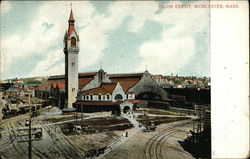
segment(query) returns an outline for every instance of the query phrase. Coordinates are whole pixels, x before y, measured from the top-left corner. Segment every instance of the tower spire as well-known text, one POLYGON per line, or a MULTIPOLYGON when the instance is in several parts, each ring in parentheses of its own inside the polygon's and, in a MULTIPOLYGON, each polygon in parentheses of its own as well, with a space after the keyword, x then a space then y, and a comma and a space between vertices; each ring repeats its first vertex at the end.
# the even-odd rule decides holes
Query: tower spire
POLYGON ((72 7, 72 3, 70 4, 71 6, 71 10, 69 20, 69 22, 74 22, 75 21, 73 15, 72 7))

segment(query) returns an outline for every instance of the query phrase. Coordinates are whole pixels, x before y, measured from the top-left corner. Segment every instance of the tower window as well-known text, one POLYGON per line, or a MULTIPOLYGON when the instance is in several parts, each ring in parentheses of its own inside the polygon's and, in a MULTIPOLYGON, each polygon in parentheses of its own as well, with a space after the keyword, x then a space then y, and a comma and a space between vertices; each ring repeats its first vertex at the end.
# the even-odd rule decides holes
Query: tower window
POLYGON ((98 99, 101 100, 101 95, 98 95, 98 99))
POLYGON ((72 92, 76 91, 75 90, 75 88, 72 88, 72 92))
POLYGON ((72 66, 75 66, 75 62, 72 62, 72 66))
POLYGON ((72 37, 71 40, 71 47, 76 47, 76 38, 72 37))

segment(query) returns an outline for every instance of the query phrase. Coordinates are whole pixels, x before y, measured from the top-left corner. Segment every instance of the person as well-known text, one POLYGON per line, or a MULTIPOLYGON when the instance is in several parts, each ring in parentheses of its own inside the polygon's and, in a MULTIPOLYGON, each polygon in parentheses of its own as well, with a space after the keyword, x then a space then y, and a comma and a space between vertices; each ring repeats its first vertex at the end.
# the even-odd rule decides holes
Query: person
POLYGON ((128 132, 126 130, 126 137, 128 137, 128 132))

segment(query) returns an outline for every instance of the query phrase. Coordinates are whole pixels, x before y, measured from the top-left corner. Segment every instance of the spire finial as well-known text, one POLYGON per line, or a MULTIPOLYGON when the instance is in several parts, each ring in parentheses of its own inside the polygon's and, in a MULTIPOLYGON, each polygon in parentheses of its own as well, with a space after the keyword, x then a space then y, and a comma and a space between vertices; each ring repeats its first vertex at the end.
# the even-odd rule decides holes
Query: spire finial
POLYGON ((146 65, 146 72, 147 70, 147 63, 146 65))
POLYGON ((73 15, 72 7, 72 3, 70 3, 71 7, 70 15, 69 20, 70 21, 74 22, 75 21, 73 15))

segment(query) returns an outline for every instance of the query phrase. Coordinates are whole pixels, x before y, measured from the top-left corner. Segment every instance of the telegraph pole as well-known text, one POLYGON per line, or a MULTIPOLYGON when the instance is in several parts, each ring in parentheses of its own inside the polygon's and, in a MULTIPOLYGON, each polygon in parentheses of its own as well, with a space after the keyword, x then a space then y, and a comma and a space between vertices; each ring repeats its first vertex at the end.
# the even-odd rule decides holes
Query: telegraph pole
POLYGON ((30 105, 30 110, 29 123, 29 128, 28 139, 29 137, 28 142, 28 148, 29 154, 28 155, 28 159, 32 159, 32 148, 31 135, 31 107, 30 105))
MULTIPOLYGON (((32 159, 32 141, 35 141, 42 140, 42 128, 37 127, 33 127, 32 129, 32 119, 31 121, 32 115, 32 106, 30 104, 30 94, 29 97, 29 118, 30 119, 26 120, 25 126, 28 126, 28 128, 25 128, 19 129, 17 130, 23 132, 23 131, 27 132, 28 130, 28 133, 23 133, 19 134, 18 132, 17 139, 18 141, 16 142, 28 142, 28 159, 32 159), (32 136, 34 136, 33 140, 32 137, 32 136), (25 137, 25 139, 22 138, 25 137)), ((34 105, 35 110, 33 111, 37 111, 37 107, 39 106, 34 105)), ((39 107, 40 109, 42 108, 40 107, 39 107)))

